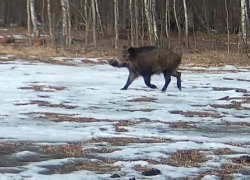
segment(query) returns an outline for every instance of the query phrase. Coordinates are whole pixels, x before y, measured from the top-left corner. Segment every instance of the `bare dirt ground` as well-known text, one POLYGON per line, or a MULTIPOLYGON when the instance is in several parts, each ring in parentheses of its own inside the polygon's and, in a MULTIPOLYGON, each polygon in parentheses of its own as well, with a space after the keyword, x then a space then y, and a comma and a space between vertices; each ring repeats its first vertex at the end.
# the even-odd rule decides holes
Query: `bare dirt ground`
MULTIPOLYGON (((101 45, 97 51, 90 48, 78 50, 80 44, 74 45, 72 49, 62 49, 58 52, 54 47, 28 47, 26 30, 14 29, 10 31, 0 31, 2 35, 11 33, 24 36, 13 45, 1 45, 0 75, 2 78, 0 92, 5 95, 1 103, 0 120, 1 124, 0 135, 0 173, 18 179, 35 179, 50 177, 57 179, 55 175, 72 174, 79 172, 84 173, 69 178, 74 179, 94 179, 98 177, 104 180, 114 177, 118 179, 134 179, 146 178, 158 179, 199 180, 205 177, 212 180, 214 176, 225 180, 250 178, 250 164, 249 147, 250 114, 248 105, 250 101, 248 71, 242 71, 249 66, 249 61, 246 55, 241 55, 234 52, 228 56, 225 51, 199 50, 186 50, 183 56, 183 66, 184 88, 182 92, 176 92, 174 86, 165 94, 159 94, 158 90, 154 91, 143 87, 142 83, 135 84, 127 93, 119 91, 120 86, 125 82, 117 83, 126 79, 127 71, 114 70, 111 74, 112 67, 108 67, 102 60, 113 59, 118 52, 101 45), (76 55, 74 49, 78 51, 78 57, 85 58, 100 57, 99 62, 85 60, 81 62, 96 64, 104 64, 104 69, 92 69, 88 73, 88 67, 80 67, 76 64, 69 63, 76 55), (240 69, 206 69, 215 66, 233 65, 237 67, 245 67, 240 69), (110 82, 102 87, 101 82, 109 78, 117 79, 116 83, 110 82), (54 64, 55 66, 40 64, 33 60, 54 64), (65 61, 59 61, 52 58, 66 57, 65 61), (189 69, 193 66, 206 68, 194 69, 189 69), (26 62, 14 63, 20 59, 26 62), (66 65, 65 69, 59 65, 66 65), (94 77, 88 78, 89 74, 94 77)), ((162 83, 162 78, 157 78, 156 82, 162 83)))

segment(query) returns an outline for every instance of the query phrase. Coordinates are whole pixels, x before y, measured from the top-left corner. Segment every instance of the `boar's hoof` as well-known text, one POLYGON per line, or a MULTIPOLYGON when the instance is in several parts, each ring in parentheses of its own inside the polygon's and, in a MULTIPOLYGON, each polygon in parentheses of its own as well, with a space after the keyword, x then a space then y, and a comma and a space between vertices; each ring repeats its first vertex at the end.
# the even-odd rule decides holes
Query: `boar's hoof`
POLYGON ((152 85, 151 83, 150 88, 155 89, 157 89, 157 86, 153 84, 152 85))
POLYGON ((126 87, 124 87, 119 90, 127 90, 129 88, 126 87))
POLYGON ((178 89, 181 91, 182 88, 181 85, 177 85, 178 89))
POLYGON ((162 90, 160 91, 165 92, 166 90, 166 88, 162 88, 162 90))

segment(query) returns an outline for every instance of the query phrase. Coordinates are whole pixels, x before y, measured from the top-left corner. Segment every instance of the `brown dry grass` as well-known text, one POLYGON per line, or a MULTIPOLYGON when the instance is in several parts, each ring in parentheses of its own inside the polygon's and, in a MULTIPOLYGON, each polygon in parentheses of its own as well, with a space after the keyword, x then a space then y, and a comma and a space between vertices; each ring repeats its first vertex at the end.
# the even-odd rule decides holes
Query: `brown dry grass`
POLYGON ((184 111, 186 112, 182 111, 177 111, 177 110, 175 111, 170 111, 170 113, 175 114, 180 114, 186 117, 206 117, 221 118, 226 116, 218 114, 213 113, 198 111, 184 111))
POLYGON ((229 88, 221 87, 223 88, 219 87, 213 87, 213 90, 216 91, 224 91, 235 90, 236 92, 240 92, 247 93, 248 92, 247 89, 235 88, 229 88))
POLYGON ((157 109, 153 109, 148 108, 144 109, 137 109, 139 110, 132 109, 134 110, 130 109, 125 109, 122 111, 136 112, 136 111, 149 112, 155 111, 157 109))
POLYGON ((19 152, 21 150, 28 150, 28 146, 32 145, 34 143, 32 142, 27 141, 25 142, 20 142, 16 143, 8 142, 4 143, 0 143, 0 156, 3 155, 11 155, 12 153, 19 152))
POLYGON ((221 148, 219 149, 212 150, 214 151, 212 152, 216 155, 224 155, 237 154, 238 152, 233 151, 228 148, 221 148))
POLYGON ((238 158, 234 158, 230 159, 232 160, 232 162, 241 164, 245 166, 247 165, 248 167, 250 164, 250 156, 246 155, 248 156, 244 155, 238 158))
POLYGON ((227 164, 223 164, 221 168, 222 169, 216 170, 215 171, 216 175, 220 178, 224 180, 224 179, 227 180, 231 180, 233 179, 232 174, 235 173, 239 172, 243 167, 242 165, 227 164))
POLYGON ((240 165, 226 164, 224 164, 220 167, 222 168, 214 169, 205 173, 203 173, 198 176, 194 178, 187 178, 189 177, 182 179, 185 180, 199 180, 203 178, 204 176, 209 175, 215 175, 221 179, 226 180, 232 180, 234 179, 232 175, 233 174, 238 172, 244 167, 240 165))
POLYGON ((248 147, 250 144, 250 142, 226 142, 228 143, 224 143, 226 144, 239 147, 248 147))
POLYGON ((249 60, 246 55, 247 54, 240 54, 232 52, 231 53, 229 56, 226 52, 227 51, 220 51, 206 50, 206 51, 194 53, 184 53, 183 56, 183 64, 195 64, 195 66, 207 67, 216 67, 226 65, 233 65, 237 67, 242 66, 244 67, 249 65, 249 60), (237 58, 237 62, 236 60, 237 58))
POLYGON ((32 85, 28 87, 19 87, 18 89, 28 90, 32 90, 42 92, 52 92, 57 91, 68 90, 68 89, 67 87, 59 86, 53 86, 37 85, 32 85), (50 90, 45 90, 48 89, 50 90))
POLYGON ((238 110, 242 109, 241 104, 241 102, 236 102, 238 103, 224 104, 212 104, 208 106, 210 106, 217 109, 217 108, 230 109, 234 109, 238 110))
POLYGON ((58 155, 62 157, 83 157, 84 155, 82 149, 84 145, 83 143, 76 143, 72 144, 68 144, 56 146, 50 146, 52 145, 47 146, 43 146, 45 153, 49 154, 58 155))
POLYGON ((157 99, 155 98, 145 97, 141 97, 143 98, 137 98, 129 100, 126 101, 130 102, 156 102, 157 99))
POLYGON ((43 115, 41 116, 32 117, 35 119, 39 119, 41 118, 55 121, 56 122, 65 122, 63 121, 78 122, 86 123, 93 122, 100 122, 98 121, 107 122, 113 122, 116 120, 105 120, 92 118, 82 117, 73 117, 76 115, 80 115, 78 114, 62 114, 50 112, 31 112, 27 113, 24 113, 22 114, 31 116, 36 115, 43 115))
MULTIPOLYGON (((52 120, 56 122, 62 122, 66 121, 83 123, 98 122, 111 122, 116 123, 117 126, 133 126, 140 123, 145 122, 153 122, 153 121, 145 119, 141 119, 137 121, 128 120, 124 120, 106 119, 100 119, 84 117, 74 117, 77 115, 81 115, 79 114, 65 114, 50 112, 29 112, 27 113, 22 113, 20 114, 31 116, 35 116, 37 117, 32 117, 35 119, 41 119, 39 118, 45 119, 52 120), (42 115, 41 116, 37 116, 38 115, 42 115)), ((22 104, 16 104, 19 105, 24 105, 22 104)), ((26 105, 26 104, 27 103, 23 104, 26 105)), ((68 106, 69 105, 65 106, 68 107, 68 106)), ((158 122, 157 120, 156 122, 158 122)))
POLYGON ((170 128, 178 128, 185 129, 196 128, 196 124, 195 126, 194 122, 185 122, 179 121, 181 122, 170 122, 169 125, 170 128))
POLYGON ((17 106, 32 105, 38 105, 40 107, 45 107, 58 108, 73 109, 74 109, 79 106, 67 105, 63 103, 59 104, 53 104, 47 101, 35 100, 33 100, 28 103, 18 103, 14 104, 17 106))
POLYGON ((169 164, 180 167, 197 167, 199 163, 203 163, 203 162, 207 161, 203 153, 198 150, 179 150, 176 152, 171 154, 171 156, 169 160, 168 159, 168 164, 169 164))
POLYGON ((235 126, 245 126, 249 127, 250 125, 250 123, 246 122, 232 122, 223 120, 222 119, 220 123, 217 124, 220 125, 235 126))
MULTIPOLYGON (((98 49, 94 51, 93 44, 91 38, 91 31, 90 33, 88 46, 90 47, 85 49, 85 43, 81 42, 76 42, 72 44, 71 48, 53 47, 50 46, 50 37, 45 37, 46 42, 48 42, 48 46, 30 46, 27 34, 28 32, 26 28, 16 27, 9 27, 7 31, 2 31, 0 35, 12 34, 16 34, 23 35, 25 39, 16 39, 15 45, 1 45, 1 55, 13 54, 17 58, 33 60, 33 58, 29 56, 37 56, 39 61, 45 60, 49 57, 56 57, 60 56, 67 57, 75 57, 77 52, 78 57, 82 57, 86 58, 91 57, 100 57, 106 59, 112 59, 116 57, 118 52, 114 48, 114 40, 107 37, 98 39, 97 46, 98 44, 98 49)), ((204 32, 197 32, 196 41, 192 40, 191 39, 190 44, 191 48, 184 50, 182 65, 193 64, 196 66, 201 66, 205 67, 214 66, 219 66, 228 64, 230 65, 243 66, 249 65, 249 60, 246 54, 247 53, 237 54, 238 49, 238 45, 231 45, 231 50, 230 55, 227 54, 227 50, 226 45, 227 39, 226 35, 220 35, 219 39, 221 40, 218 46, 218 50, 212 50, 209 36, 204 32)), ((182 53, 178 44, 178 36, 175 32, 171 37, 171 48, 178 53, 182 53)), ((81 35, 82 34, 72 29, 72 35, 78 39, 82 39, 81 35)), ((236 43, 239 41, 239 37, 236 35, 230 35, 230 41, 236 43)), ((120 45, 127 45, 129 42, 125 40, 120 39, 120 45)), ((163 38, 163 46, 166 47, 168 43, 167 44, 167 39, 163 38)), ((148 41, 145 39, 145 45, 149 45, 148 41)), ((46 61, 49 63, 58 63, 60 62, 46 61)), ((48 31, 43 33, 48 34, 48 31)), ((61 62, 62 65, 65 62, 61 62)))
POLYGON ((76 171, 86 170, 87 171, 93 171, 96 173, 112 173, 118 171, 120 171, 120 167, 112 165, 116 162, 112 160, 91 162, 92 161, 83 160, 85 161, 83 161, 79 163, 73 163, 65 165, 58 167, 55 171, 55 173, 59 174, 70 173, 76 171))
MULTIPOLYGON (((76 56, 76 51, 79 57, 88 58, 95 57, 99 57, 105 59, 112 59, 116 57, 118 52, 111 47, 107 47, 106 46, 104 50, 103 47, 99 47, 99 50, 86 49, 82 48, 79 51, 79 45, 73 45, 71 49, 67 48, 61 48, 58 52, 58 48, 46 46, 33 47, 21 45, 17 44, 13 46, 0 46, 1 50, 1 54, 4 55, 11 54, 17 56, 14 58, 20 58, 22 59, 33 60, 34 58, 30 56, 35 56, 39 57, 35 60, 43 61, 47 61, 49 63, 59 63, 63 64, 66 62, 53 62, 52 60, 48 60, 48 57, 59 57, 57 56, 66 57, 70 57, 72 58, 76 56)), ((229 57, 224 51, 218 51, 206 50, 208 51, 196 52, 188 51, 184 52, 183 56, 182 65, 193 64, 196 66, 204 67, 219 66, 228 65, 243 66, 249 65, 249 61, 246 55, 240 55, 236 53, 231 53, 229 57), (234 60, 237 59, 237 61, 234 60)), ((89 62, 94 64, 96 62, 89 62)), ((67 65, 72 65, 71 63, 67 65)))
POLYGON ((169 140, 156 138, 147 139, 131 138, 133 137, 129 138, 118 137, 116 138, 95 138, 91 140, 86 142, 87 143, 95 143, 106 142, 112 144, 110 145, 121 146, 125 146, 129 144, 136 143, 164 143, 168 141, 169 140))
POLYGON ((85 155, 87 154, 91 154, 91 155, 95 153, 112 153, 113 152, 122 150, 123 149, 115 148, 111 148, 103 147, 105 148, 102 148, 98 149, 100 148, 96 149, 94 148, 84 149, 83 151, 85 155))
MULTIPOLYGON (((233 178, 232 174, 238 172, 244 168, 243 164, 238 165, 230 164, 223 164, 220 168, 209 170, 206 172, 201 174, 196 177, 191 177, 193 178, 187 177, 180 179, 183 180, 199 180, 203 178, 204 176, 209 175, 215 175, 224 180, 233 180, 233 178)), ((197 163, 202 163, 206 161, 206 160, 203 155, 196 151, 197 152, 189 153, 191 152, 179 153, 174 153, 172 163, 174 162, 174 164, 169 164, 172 165, 180 167, 182 166, 187 167, 195 167, 199 164, 197 163)), ((136 165, 133 169, 137 171, 142 172, 150 171, 152 168, 148 166, 146 166, 136 165)), ((156 164, 158 163, 157 161, 156 164)))

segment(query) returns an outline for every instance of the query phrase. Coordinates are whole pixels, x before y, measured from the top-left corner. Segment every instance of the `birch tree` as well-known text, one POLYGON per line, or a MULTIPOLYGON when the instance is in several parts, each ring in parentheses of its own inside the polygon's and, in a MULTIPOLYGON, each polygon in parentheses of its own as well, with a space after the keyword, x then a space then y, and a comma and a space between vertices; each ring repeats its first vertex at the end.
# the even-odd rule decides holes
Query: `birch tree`
POLYGON ((62 30, 64 41, 67 46, 70 46, 71 44, 71 20, 70 16, 69 1, 67 0, 61 0, 62 12, 63 16, 62 21, 62 30))
POLYGON ((30 16, 30 0, 27 0, 27 24, 28 28, 29 40, 30 45, 32 45, 31 36, 30 21, 31 17, 30 16))
POLYGON ((151 0, 151 10, 152 14, 151 19, 153 20, 151 20, 153 28, 154 37, 154 41, 156 45, 159 45, 159 40, 157 28, 156 17, 156 5, 155 7, 156 2, 155 0, 151 0))
POLYGON ((68 45, 68 41, 67 34, 68 36, 67 31, 67 15, 66 4, 66 0, 61 0, 62 12, 62 32, 64 39, 64 43, 65 41, 66 45, 68 45))
POLYGON ((38 26, 37 18, 35 10, 35 0, 29 0, 30 2, 30 8, 31 18, 33 26, 34 38, 39 38, 40 36, 40 32, 38 26))
POLYGON ((188 12, 187 7, 186 0, 183 0, 184 11, 185 19, 185 29, 186 43, 185 42, 186 47, 189 47, 189 32, 188 31, 189 27, 188 23, 189 25, 188 20, 188 12))
POLYGON ((101 17, 99 11, 98 4, 97 0, 95 0, 96 12, 98 19, 99 24, 101 32, 104 33, 102 24, 101 17))
POLYGON ((66 0, 66 6, 67 18, 68 22, 67 33, 67 41, 65 41, 69 43, 67 44, 70 48, 71 44, 71 18, 70 13, 69 0, 66 0))
POLYGON ((51 39, 52 47, 54 44, 54 40, 52 26, 51 13, 50 0, 47 0, 47 10, 48 16, 49 26, 49 30, 51 39))
POLYGON ((246 41, 247 33, 247 24, 246 17, 247 13, 246 0, 241 0, 241 26, 243 38, 244 42, 247 43, 246 41))
POLYGON ((85 47, 89 46, 88 45, 88 38, 89 24, 88 10, 87 5, 88 7, 88 0, 85 0, 84 7, 85 17, 86 21, 85 22, 85 47))
POLYGON ((97 42, 95 41, 97 41, 96 36, 96 11, 95 4, 95 0, 91 0, 92 4, 91 3, 92 9, 92 16, 93 20, 92 18, 93 22, 92 20, 93 24, 93 27, 92 25, 93 31, 93 38, 94 48, 98 47, 97 46, 97 42))
POLYGON ((139 22, 138 24, 139 18, 139 14, 138 1, 135 1, 135 36, 136 40, 135 40, 136 42, 136 46, 140 45, 139 44, 139 34, 138 36, 139 32, 138 34, 139 22))
POLYGON ((133 18, 134 20, 133 13, 132 5, 133 7, 132 2, 134 0, 130 0, 129 2, 129 6, 130 18, 131 32, 131 46, 134 46, 134 27, 133 18))
POLYGON ((173 0, 173 5, 174 15, 176 23, 176 25, 178 30, 179 42, 181 39, 181 31, 180 24, 179 23, 177 14, 176 9, 176 0, 173 0))
POLYGON ((165 9, 166 8, 165 14, 165 18, 166 30, 166 34, 167 38, 170 38, 170 34, 169 21, 169 0, 165 0, 167 1, 166 2, 165 1, 166 5, 165 9))
POLYGON ((228 45, 227 48, 228 46, 228 54, 230 54, 230 37, 229 22, 229 17, 228 6, 228 2, 229 1, 225 0, 225 5, 226 15, 227 29, 227 37, 228 43, 227 41, 228 45))
POLYGON ((119 20, 118 13, 118 2, 117 0, 113 0, 114 4, 114 22, 115 36, 115 49, 119 48, 118 47, 119 41, 118 26, 118 18, 119 20))
POLYGON ((150 36, 150 44, 152 44, 152 35, 154 38, 154 43, 157 44, 159 43, 159 39, 157 31, 157 26, 155 16, 155 0, 144 0, 145 8, 145 12, 148 22, 148 29, 150 36))
POLYGON ((152 24, 149 11, 149 2, 148 1, 150 0, 144 0, 145 13, 147 21, 148 27, 148 33, 150 44, 152 44, 152 24))

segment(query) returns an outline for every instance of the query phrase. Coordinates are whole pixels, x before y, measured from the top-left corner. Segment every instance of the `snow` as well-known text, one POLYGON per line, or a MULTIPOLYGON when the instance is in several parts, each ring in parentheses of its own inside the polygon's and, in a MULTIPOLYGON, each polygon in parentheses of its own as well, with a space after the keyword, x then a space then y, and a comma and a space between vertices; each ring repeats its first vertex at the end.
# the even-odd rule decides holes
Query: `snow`
POLYGON ((103 58, 79 58, 65 57, 51 57, 52 60, 60 61, 71 60, 67 62, 72 63, 76 63, 78 64, 83 62, 83 60, 89 60, 87 61, 97 62, 101 59, 103 58))
MULTIPOLYGON (((156 85, 159 89, 150 89, 145 86, 142 78, 136 79, 127 91, 120 91, 127 79, 128 73, 126 69, 112 67, 108 65, 82 66, 78 67, 46 64, 47 63, 38 63, 29 64, 21 60, 0 65, 0 91, 2 95, 0 99, 0 138, 2 142, 11 141, 15 142, 22 141, 34 141, 39 145, 58 144, 63 144, 67 142, 86 141, 100 137, 113 137, 158 138, 175 140, 177 142, 152 143, 135 143, 117 147, 112 146, 108 143, 85 144, 83 149, 104 147, 115 148, 120 148, 121 150, 103 154, 94 154, 92 159, 108 158, 118 160, 114 165, 121 167, 121 173, 125 174, 121 179, 127 179, 131 177, 141 178, 142 174, 132 169, 135 165, 149 165, 147 161, 135 160, 139 159, 149 159, 158 160, 162 158, 169 158, 170 154, 179 150, 195 149, 200 150, 211 150, 221 148, 228 148, 239 153, 238 155, 230 155, 221 156, 219 161, 217 156, 208 154, 212 159, 205 162, 201 168, 195 167, 188 168, 165 165, 150 165, 161 170, 162 174, 151 177, 155 179, 178 178, 195 175, 212 167, 219 166, 223 163, 228 162, 228 158, 236 157, 249 153, 249 147, 240 147, 227 144, 232 142, 245 143, 250 139, 249 127, 217 125, 222 121, 239 122, 248 122, 250 118, 240 118, 235 116, 243 116, 250 117, 249 110, 214 108, 208 105, 215 104, 230 104, 231 100, 227 101, 217 100, 223 97, 243 97, 244 93, 233 90, 223 91, 214 91, 212 87, 249 89, 250 83, 236 79, 249 79, 250 71, 230 66, 206 69, 209 73, 198 71, 202 68, 193 67, 189 70, 182 71, 182 92, 176 88, 176 78, 173 78, 166 92, 162 94, 160 90, 164 84, 163 76, 152 76, 152 83, 156 85), (36 119, 40 114, 32 116, 27 114, 32 112, 50 112, 66 114, 79 114, 74 117, 86 117, 100 119, 96 122, 87 123, 69 122, 53 122, 42 118, 36 119), (219 114, 225 116, 220 118, 206 117, 186 117, 182 115, 169 113, 172 111, 203 111, 219 114), (152 120, 152 122, 144 122, 130 126, 125 126, 126 132, 117 133, 114 126, 116 123, 108 120, 125 121, 123 120, 139 121, 139 117, 152 120), (47 101, 53 104, 68 102, 64 104, 78 106, 73 109, 65 109, 57 107, 48 107, 35 105, 15 105, 19 103, 29 103, 31 100, 47 101), (28 87, 33 85, 58 86, 68 87, 66 90, 47 92, 43 92, 26 89, 18 89, 22 87, 28 87), (180 122, 178 121, 192 122, 198 126, 194 129, 176 129, 169 127, 169 122, 180 122), (143 97, 155 98, 157 102, 128 102, 127 100, 143 97), (142 111, 144 109, 154 109, 150 112, 142 111), (235 80, 229 81, 222 78, 232 78, 235 80), (212 71, 222 71, 223 73, 217 74, 212 71), (238 73, 232 72, 232 70, 239 71, 238 73), (192 106, 194 105, 206 105, 204 106, 192 106), (127 110, 139 110, 133 112, 127 110), (134 160, 133 163, 126 160, 134 160), (38 96, 49 96, 44 98, 38 96), (107 129, 103 132, 101 128, 107 129), (94 106, 98 108, 89 108, 94 106)), ((80 171, 67 174, 60 174, 44 175, 39 172, 46 171, 46 165, 56 165, 65 163, 73 159, 65 158, 32 163, 18 168, 25 169, 19 173, 0 173, 0 180, 30 180, 87 179, 95 180, 100 179, 109 179, 110 174, 99 174, 89 171, 80 171)), ((37 155, 29 151, 22 151, 12 155, 17 157, 37 155)), ((202 180, 214 180, 219 178, 213 175, 207 175, 202 180)), ((58 57, 53 60, 63 60, 66 58, 58 57)), ((82 58, 74 59, 80 62, 82 58)), ((91 61, 98 61, 94 57, 91 61)), ((243 107, 250 107, 247 103, 243 107)))

